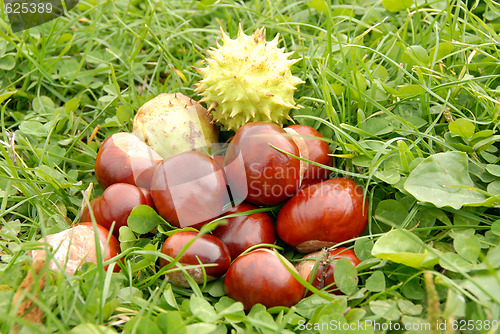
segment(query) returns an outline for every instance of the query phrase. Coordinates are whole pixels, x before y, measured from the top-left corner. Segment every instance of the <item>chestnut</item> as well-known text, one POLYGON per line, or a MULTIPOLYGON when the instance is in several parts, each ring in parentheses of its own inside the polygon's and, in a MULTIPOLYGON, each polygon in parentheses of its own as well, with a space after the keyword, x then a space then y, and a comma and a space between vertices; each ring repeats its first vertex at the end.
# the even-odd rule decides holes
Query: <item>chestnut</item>
POLYGON ((308 253, 323 247, 330 247, 338 243, 360 236, 366 227, 368 220, 368 201, 363 201, 363 188, 352 180, 344 178, 334 178, 317 183, 301 190, 282 206, 277 218, 276 227, 278 236, 286 243, 297 248, 298 252, 308 253))
POLYGON ((325 249, 307 255, 303 257, 304 261, 299 262, 296 267, 299 273, 303 279, 311 283, 316 289, 321 289, 328 287, 326 291, 329 292, 340 295, 342 293, 334 283, 334 275, 335 265, 338 259, 342 258, 346 258, 355 266, 362 262, 355 254, 353 250, 345 247, 340 247, 329 250, 325 249), (319 261, 313 280, 310 282, 311 275, 317 261, 319 261))
POLYGON ((112 135, 105 140, 98 152, 95 162, 95 174, 98 182, 101 187, 106 188, 115 183, 126 183, 149 189, 152 175, 156 166, 162 161, 162 157, 134 135, 130 133, 120 132, 112 135))
MULTIPOLYGON (((115 183, 105 189, 102 195, 92 200, 90 203, 97 224, 101 225, 107 229, 111 229, 112 223, 115 222, 113 232, 113 236, 119 237, 119 227, 127 225, 127 220, 131 212, 136 206, 143 205, 149 205, 154 208, 149 191, 130 184, 122 183, 115 183)), ((91 221, 91 215, 87 206, 82 214, 81 221, 86 222, 91 221)))
POLYGON ((263 248, 259 248, 243 255, 235 259, 227 271, 224 282, 226 295, 235 300, 242 302, 246 311, 250 310, 254 305, 260 303, 268 308, 276 306, 282 306, 291 307, 301 300, 305 291, 304 287, 289 271, 297 272, 294 266, 281 255, 271 250, 263 248))
MULTIPOLYGON (((325 138, 315 129, 306 125, 293 125, 284 129, 293 129, 304 139, 307 146, 308 154, 308 160, 328 166, 332 166, 333 162, 333 157, 330 155, 331 151, 327 142, 320 138, 325 138), (315 137, 319 138, 321 139, 315 139, 315 137)), ((306 162, 306 167, 300 188, 304 188, 310 185, 318 182, 327 179, 330 173, 328 169, 314 165, 310 163, 306 162)))
MULTIPOLYGON (((39 241, 48 244, 54 252, 49 268, 55 270, 59 270, 59 266, 63 268, 67 274, 72 275, 86 262, 97 263, 96 247, 95 242, 95 231, 92 223, 86 223, 78 224, 68 229, 58 233, 48 235, 39 241)), ((109 231, 100 225, 96 225, 103 262, 107 261, 116 256, 120 251, 119 241, 113 235, 109 236, 109 231)), ((45 249, 38 249, 30 251, 33 259, 45 259, 49 257, 45 249)), ((113 271, 117 272, 120 270, 120 266, 115 266, 113 271)))
POLYGON ((179 227, 191 226, 198 229, 206 223, 216 218, 222 214, 224 205, 230 202, 223 171, 208 155, 198 152, 191 151, 181 153, 168 158, 161 162, 153 175, 151 193, 156 209, 161 216, 172 225, 179 227))
MULTIPOLYGON (((204 279, 203 271, 205 271, 207 281, 211 281, 218 277, 222 276, 227 270, 231 261, 230 253, 226 245, 216 237, 205 233, 195 240, 182 255, 178 262, 182 265, 217 264, 214 266, 201 267, 186 269, 187 272, 198 284, 203 283, 204 279)), ((161 247, 161 252, 166 255, 175 258, 179 255, 181 250, 191 241, 197 237, 198 232, 194 231, 185 231, 183 230, 175 233, 168 237, 161 247)), ((172 284, 183 287, 189 287, 189 283, 181 270, 171 272, 167 274, 169 280, 172 284)), ((170 263, 167 259, 160 258, 160 265, 163 267, 170 263)))
POLYGON ((296 156, 300 156, 300 150, 290 136, 277 124, 259 121, 249 123, 241 127, 235 134, 226 151, 225 158, 225 169, 233 199, 240 203, 244 200, 253 204, 262 205, 274 205, 284 201, 296 193, 300 185, 300 160, 277 150, 271 145, 296 156))
MULTIPOLYGON (((252 246, 263 243, 273 244, 276 239, 275 227, 268 213, 263 212, 247 215, 243 215, 234 217, 226 218, 228 224, 219 226, 211 233, 220 239, 229 249, 231 253, 231 257, 234 259, 247 249, 252 246)), ((225 213, 228 214, 242 213, 248 211, 258 209, 256 206, 246 203, 241 204, 225 213)))

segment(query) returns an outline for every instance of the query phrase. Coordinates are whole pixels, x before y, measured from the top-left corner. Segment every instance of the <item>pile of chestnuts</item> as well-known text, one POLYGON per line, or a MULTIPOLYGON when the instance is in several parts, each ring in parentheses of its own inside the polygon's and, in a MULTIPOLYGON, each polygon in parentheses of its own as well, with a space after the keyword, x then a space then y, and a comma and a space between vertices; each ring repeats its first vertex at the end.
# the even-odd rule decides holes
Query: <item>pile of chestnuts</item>
MULTIPOLYGON (((305 125, 295 125, 285 128, 273 123, 259 121, 246 124, 238 129, 230 141, 224 146, 225 154, 210 155, 197 151, 187 151, 163 158, 132 133, 116 133, 107 138, 100 148, 95 163, 95 175, 100 186, 104 188, 103 194, 92 200, 82 213, 80 224, 45 240, 55 248, 66 238, 75 233, 80 233, 76 228, 82 225, 91 230, 93 219, 99 228, 101 247, 107 249, 103 260, 108 260, 119 253, 118 239, 121 227, 126 225, 131 211, 138 205, 148 205, 179 231, 170 235, 163 243, 160 251, 167 256, 159 261, 161 267, 170 264, 165 258, 175 259, 180 270, 170 272, 166 278, 173 284, 188 288, 192 280, 198 284, 224 276, 225 291, 228 296, 243 303, 246 311, 258 303, 267 306, 292 306, 310 293, 291 273, 296 273, 315 287, 333 293, 339 293, 333 278, 335 261, 343 256, 356 265, 361 263, 352 250, 344 247, 332 248, 337 244, 360 236, 366 227, 368 219, 368 203, 364 199, 362 186, 347 178, 329 178, 332 156, 327 142, 317 130, 305 125), (295 267, 275 249, 269 246, 280 240, 302 253, 308 254, 295 267), (211 233, 200 234, 196 231, 206 224, 227 215, 211 233), (273 205, 278 214, 275 220, 266 212, 253 210, 273 205)), ((85 253, 85 247, 75 242, 67 250, 70 258, 85 253)), ((43 251, 32 256, 47 256, 43 251)), ((72 268, 68 273, 73 274, 77 268, 72 268)))

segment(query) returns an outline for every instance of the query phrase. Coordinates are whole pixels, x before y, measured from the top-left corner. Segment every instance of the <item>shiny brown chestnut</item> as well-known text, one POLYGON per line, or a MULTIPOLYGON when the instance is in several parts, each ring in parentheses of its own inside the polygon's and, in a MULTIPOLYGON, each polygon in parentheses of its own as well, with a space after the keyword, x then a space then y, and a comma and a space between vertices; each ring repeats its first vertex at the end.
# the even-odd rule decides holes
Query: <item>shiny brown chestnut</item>
POLYGON ((208 155, 198 152, 184 152, 166 159, 160 163, 153 176, 151 186, 151 194, 158 213, 171 224, 178 227, 184 227, 191 226, 199 229, 206 223, 221 215, 224 205, 230 201, 222 169, 208 155))
POLYGON ((238 130, 228 146, 225 157, 225 170, 233 197, 238 202, 245 200, 253 204, 262 205, 274 205, 284 201, 296 193, 300 185, 300 160, 277 150, 272 145, 296 156, 300 156, 300 150, 294 142, 278 124, 259 121, 246 124, 238 130))
POLYGON ((282 207, 277 218, 276 228, 278 236, 286 243, 297 248, 298 252, 308 253, 323 247, 330 247, 338 243, 360 236, 366 227, 368 220, 368 201, 363 201, 363 188, 352 180, 344 178, 334 178, 314 184, 301 190, 282 207))
MULTIPOLYGON (((54 253, 51 261, 48 267, 54 270, 59 270, 59 266, 63 268, 67 274, 72 275, 86 262, 97 263, 97 259, 94 228, 92 223, 87 222, 76 225, 68 229, 58 233, 48 235, 44 238, 40 239, 40 241, 48 244, 54 253)), ((107 261, 116 256, 120 251, 119 241, 113 235, 109 236, 109 231, 103 227, 97 224, 97 230, 100 250, 101 248, 103 262, 107 261)), ((49 256, 45 249, 37 249, 30 252, 33 259, 41 259, 46 260, 49 256)), ((121 268, 116 264, 113 272, 118 272, 121 268)), ((107 269, 108 265, 103 268, 107 269)))
MULTIPOLYGON (((335 286, 334 273, 336 262, 341 258, 346 258, 355 266, 362 262, 355 254, 353 250, 345 247, 339 247, 334 249, 328 250, 327 249, 314 252, 303 257, 304 261, 300 261, 296 266, 297 270, 303 279, 311 283, 315 288, 320 289, 327 287, 326 291, 339 295, 343 293, 335 286), (319 261, 317 267, 314 278, 310 282, 311 275, 315 266, 317 261, 319 261)), ((308 295, 312 293, 309 290, 308 295)))
MULTIPOLYGON (((305 140, 308 150, 309 160, 328 166, 332 166, 333 158, 331 155, 331 151, 327 142, 323 140, 323 137, 320 132, 309 126, 305 125, 293 125, 284 129, 293 129, 305 140)), ((324 168, 306 162, 306 169, 302 181, 301 188, 304 188, 310 185, 326 179, 328 178, 330 171, 324 168)))
MULTIPOLYGON (((112 223, 115 222, 113 232, 113 236, 119 237, 119 227, 127 225, 127 220, 131 212, 136 206, 143 205, 148 205, 153 207, 151 197, 148 190, 140 188, 130 184, 122 183, 115 183, 105 189, 102 195, 95 198, 90 203, 97 224, 101 225, 107 229, 111 229, 112 223)), ((91 215, 87 206, 82 214, 81 222, 91 221, 91 215)))
POLYGON ((95 173, 97 181, 101 187, 106 188, 115 183, 126 183, 149 189, 154 170, 158 164, 162 161, 162 157, 154 151, 146 144, 130 133, 121 132, 112 135, 105 140, 98 153, 95 162, 95 173))
MULTIPOLYGON (((229 249, 231 253, 231 257, 234 259, 250 247, 256 245, 263 243, 271 244, 275 242, 276 238, 275 227, 268 213, 263 212, 226 218, 228 224, 219 226, 211 233, 220 239, 229 249)), ((247 203, 243 203, 225 213, 228 215, 259 209, 255 206, 247 203)))
POLYGON ((283 306, 290 307, 294 305, 302 299, 305 290, 303 285, 290 273, 290 270, 297 272, 291 263, 282 256, 269 249, 261 248, 239 256, 231 265, 227 271, 224 282, 226 294, 234 300, 242 302, 246 311, 248 311, 256 304, 260 303, 268 308, 276 306, 283 306))
MULTIPOLYGON (((221 276, 227 271, 231 261, 230 251, 223 242, 213 235, 204 234, 194 241, 181 256, 177 262, 184 266, 188 265, 215 264, 215 266, 199 267, 186 269, 187 273, 199 284, 203 283, 205 271, 207 282, 221 276)), ((184 247, 191 241, 197 237, 198 232, 194 231, 179 231, 167 238, 161 248, 162 253, 172 258, 176 258, 184 247)), ((189 284, 183 272, 180 270, 168 273, 167 276, 170 282, 175 285, 189 288, 189 284)), ((171 262, 161 257, 160 264, 163 267, 171 262)))

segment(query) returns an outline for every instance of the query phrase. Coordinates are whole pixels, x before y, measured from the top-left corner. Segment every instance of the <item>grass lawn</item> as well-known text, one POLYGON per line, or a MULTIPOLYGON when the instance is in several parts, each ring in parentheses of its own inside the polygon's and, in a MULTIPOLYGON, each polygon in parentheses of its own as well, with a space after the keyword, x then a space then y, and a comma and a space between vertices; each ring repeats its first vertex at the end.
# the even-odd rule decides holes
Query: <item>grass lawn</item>
MULTIPOLYGON (((492 0, 417 0, 197 1, 82 0, 67 15, 40 26, 13 33, 4 9, 0 18, 0 195, 0 333, 116 333, 483 333, 497 333, 500 305, 500 2, 492 0), (135 218, 154 225, 154 234, 131 228, 120 236, 122 251, 118 274, 104 268, 103 263, 85 265, 77 275, 53 274, 44 279, 35 275, 34 282, 45 282, 44 289, 19 287, 32 264, 29 254, 42 236, 62 231, 79 220, 84 203, 102 194, 94 173, 94 162, 101 143, 113 133, 132 130, 133 117, 140 106, 160 93, 180 92, 199 101, 194 84, 202 78, 192 67, 204 67, 205 51, 220 41, 220 27, 234 39, 240 22, 246 35, 265 26, 268 42, 279 32, 280 46, 294 52, 291 58, 300 59, 292 68, 292 73, 304 81, 295 92, 295 101, 304 108, 291 111, 294 122, 315 127, 327 138, 334 156, 332 177, 346 176, 363 186, 369 203, 369 222, 364 234, 341 245, 352 248, 362 262, 355 269, 348 261, 338 263, 335 276, 341 296, 317 291, 291 308, 254 306, 250 312, 224 294, 224 279, 180 289, 166 281, 158 263, 161 245, 173 228, 155 215, 135 218), (33 306, 32 319, 19 313, 14 298, 17 290, 33 306)), ((280 240, 275 248, 294 264, 303 256, 280 240)), ((269 212, 275 220, 280 205, 272 207, 269 212)), ((231 132, 221 131, 222 138, 230 138, 231 132)))

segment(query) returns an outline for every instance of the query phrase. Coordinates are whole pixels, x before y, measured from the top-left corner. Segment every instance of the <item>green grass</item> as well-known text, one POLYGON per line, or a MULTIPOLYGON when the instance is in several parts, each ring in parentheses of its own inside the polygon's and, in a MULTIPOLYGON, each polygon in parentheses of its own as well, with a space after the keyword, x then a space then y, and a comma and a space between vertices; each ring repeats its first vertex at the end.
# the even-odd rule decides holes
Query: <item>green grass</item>
MULTIPOLYGON (((0 101, 2 134, 0 140, 0 248, 0 332, 9 333, 17 323, 24 326, 22 333, 74 332, 81 333, 109 332, 164 333, 225 333, 230 329, 239 333, 327 332, 312 329, 301 331, 306 324, 344 323, 369 320, 384 324, 415 324, 448 320, 446 333, 494 333, 478 326, 500 318, 500 148, 498 132, 500 121, 500 3, 493 1, 418 1, 404 11, 388 12, 379 1, 200 1, 121 1, 82 1, 67 16, 27 31, 11 33, 4 11, 0 23, 0 101), (185 290, 168 284, 157 264, 161 243, 168 233, 168 227, 159 224, 156 236, 132 242, 124 253, 121 273, 104 272, 102 264, 86 266, 79 276, 53 275, 36 301, 44 315, 43 324, 32 324, 16 315, 13 297, 31 263, 27 253, 41 236, 60 231, 78 221, 85 191, 90 183, 97 184, 92 168, 100 143, 112 133, 131 130, 133 114, 146 101, 162 92, 181 92, 196 99, 193 86, 200 78, 191 66, 197 66, 220 36, 219 25, 233 38, 240 22, 247 34, 264 25, 269 39, 279 32, 282 46, 301 59, 293 68, 294 75, 304 79, 294 97, 304 108, 293 112, 296 122, 314 126, 328 139, 335 157, 333 176, 347 175, 365 187, 370 209, 369 227, 362 237, 348 241, 363 262, 357 269, 359 283, 357 287, 341 286, 345 297, 317 293, 293 307, 267 309, 257 306, 246 315, 239 304, 224 296, 222 280, 185 290), (405 182, 410 179, 429 188, 436 187, 445 175, 433 161, 463 169, 451 175, 461 188, 444 187, 445 195, 411 190, 405 182), (431 262, 421 262, 425 250, 431 262), (392 238, 379 239, 390 231, 392 238), (462 153, 437 155, 453 151, 462 153)), ((294 261, 301 257, 280 241, 283 255, 294 261)), ((363 332, 405 332, 367 328, 363 332)), ((92 198, 103 192, 98 186, 93 189, 92 198)))

